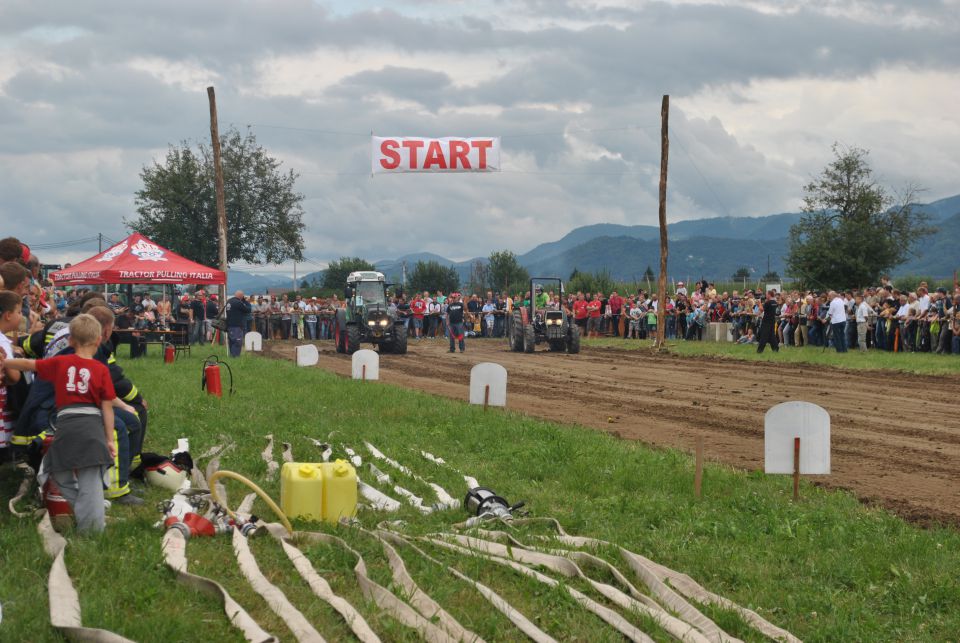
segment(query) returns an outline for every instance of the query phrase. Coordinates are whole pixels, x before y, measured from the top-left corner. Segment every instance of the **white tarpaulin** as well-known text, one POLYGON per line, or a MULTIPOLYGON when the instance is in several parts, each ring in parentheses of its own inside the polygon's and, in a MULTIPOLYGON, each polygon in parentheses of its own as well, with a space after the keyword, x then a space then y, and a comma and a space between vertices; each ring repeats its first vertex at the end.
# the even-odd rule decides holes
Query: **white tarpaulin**
POLYGON ((372 173, 449 172, 493 172, 500 171, 500 137, 453 137, 433 138, 411 137, 382 137, 372 136, 372 173))

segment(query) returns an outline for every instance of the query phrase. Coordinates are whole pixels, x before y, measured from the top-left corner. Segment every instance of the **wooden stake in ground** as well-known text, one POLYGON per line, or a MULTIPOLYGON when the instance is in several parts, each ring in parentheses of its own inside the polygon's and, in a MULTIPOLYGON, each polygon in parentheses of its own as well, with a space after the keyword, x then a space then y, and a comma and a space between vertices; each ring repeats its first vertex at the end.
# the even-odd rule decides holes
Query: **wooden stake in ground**
MULTIPOLYGON (((224 187, 221 160, 221 147, 218 129, 217 111, 214 87, 210 86, 207 90, 210 110, 210 124, 214 164, 218 238, 219 252, 219 268, 226 276, 227 270, 227 225, 225 207, 224 187)), ((226 299, 227 287, 226 283, 220 286, 220 303, 225 305, 226 299)))
POLYGON ((486 411, 488 407, 489 403, 490 392, 490 388, 489 384, 485 385, 483 409, 486 411))
POLYGON ((696 437, 695 466, 695 473, 694 486, 695 496, 698 500, 701 498, 704 450, 704 440, 702 435, 696 437))
POLYGON ((669 95, 664 95, 662 99, 661 118, 661 160, 659 190, 660 259, 660 269, 658 282, 657 335, 655 341, 655 348, 662 348, 665 336, 666 282, 668 246, 666 215, 666 193, 669 144, 668 133, 669 95))
POLYGON ((793 501, 795 502, 799 501, 800 462, 800 437, 794 437, 794 461, 793 484, 793 501))

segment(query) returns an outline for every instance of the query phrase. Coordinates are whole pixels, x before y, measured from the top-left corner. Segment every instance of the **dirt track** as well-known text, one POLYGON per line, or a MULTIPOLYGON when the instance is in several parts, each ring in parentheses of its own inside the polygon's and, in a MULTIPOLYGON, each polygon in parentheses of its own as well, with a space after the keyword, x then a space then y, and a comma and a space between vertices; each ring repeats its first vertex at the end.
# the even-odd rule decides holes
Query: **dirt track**
MULTIPOLYGON (((866 502, 882 505, 911 520, 923 523, 942 521, 960 526, 960 421, 956 412, 960 378, 846 371, 827 368, 629 353, 612 349, 586 349, 577 357, 540 351, 533 355, 510 353, 501 340, 468 340, 467 353, 448 354, 445 340, 411 341, 407 356, 384 355, 380 367, 382 381, 459 399, 467 399, 469 369, 478 362, 495 361, 508 369, 508 407, 537 416, 563 422, 574 422, 647 443, 691 450, 697 435, 704 435, 706 457, 746 469, 763 469, 763 416, 768 408, 783 401, 798 399, 820 404, 832 415, 832 475, 824 480, 827 485, 849 489, 866 502)), ((320 343, 320 367, 347 377, 350 373, 350 358, 335 353, 331 342, 320 343)), ((271 343, 264 348, 273 357, 293 358, 293 344, 271 343)))

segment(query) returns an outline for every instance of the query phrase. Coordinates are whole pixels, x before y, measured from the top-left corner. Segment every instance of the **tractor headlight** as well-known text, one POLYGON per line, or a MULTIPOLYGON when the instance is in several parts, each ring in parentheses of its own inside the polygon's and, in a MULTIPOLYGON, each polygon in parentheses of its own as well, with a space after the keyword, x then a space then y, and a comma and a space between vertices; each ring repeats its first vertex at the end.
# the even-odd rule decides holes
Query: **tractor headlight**
POLYGON ((376 322, 372 320, 369 320, 368 322, 368 326, 375 326, 376 322))
POLYGON ((379 322, 380 326, 384 327, 388 325, 388 321, 387 319, 383 319, 379 322))

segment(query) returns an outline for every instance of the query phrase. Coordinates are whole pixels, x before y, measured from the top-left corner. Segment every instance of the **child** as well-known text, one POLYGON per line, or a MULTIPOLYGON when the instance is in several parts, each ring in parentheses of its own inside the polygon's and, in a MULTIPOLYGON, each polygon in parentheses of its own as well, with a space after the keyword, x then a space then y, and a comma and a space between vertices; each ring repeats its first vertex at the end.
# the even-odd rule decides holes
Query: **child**
POLYGON ((105 525, 102 468, 110 466, 116 453, 113 405, 117 399, 107 366, 93 359, 101 340, 101 325, 92 315, 80 314, 70 322, 70 345, 76 353, 39 360, 0 358, 0 368, 37 372, 37 376, 54 384, 57 413, 55 437, 45 457, 44 465, 59 487, 63 496, 72 507, 79 531, 103 531, 105 525))
MULTIPOLYGON (((0 290, 0 361, 14 357, 14 347, 6 333, 16 333, 19 329, 22 318, 22 297, 17 293, 6 290, 0 290)), ((12 385, 19 381, 21 376, 19 371, 0 368, 0 463, 7 459, 7 449, 9 448, 14 426, 14 418, 7 402, 7 384, 12 385)))

